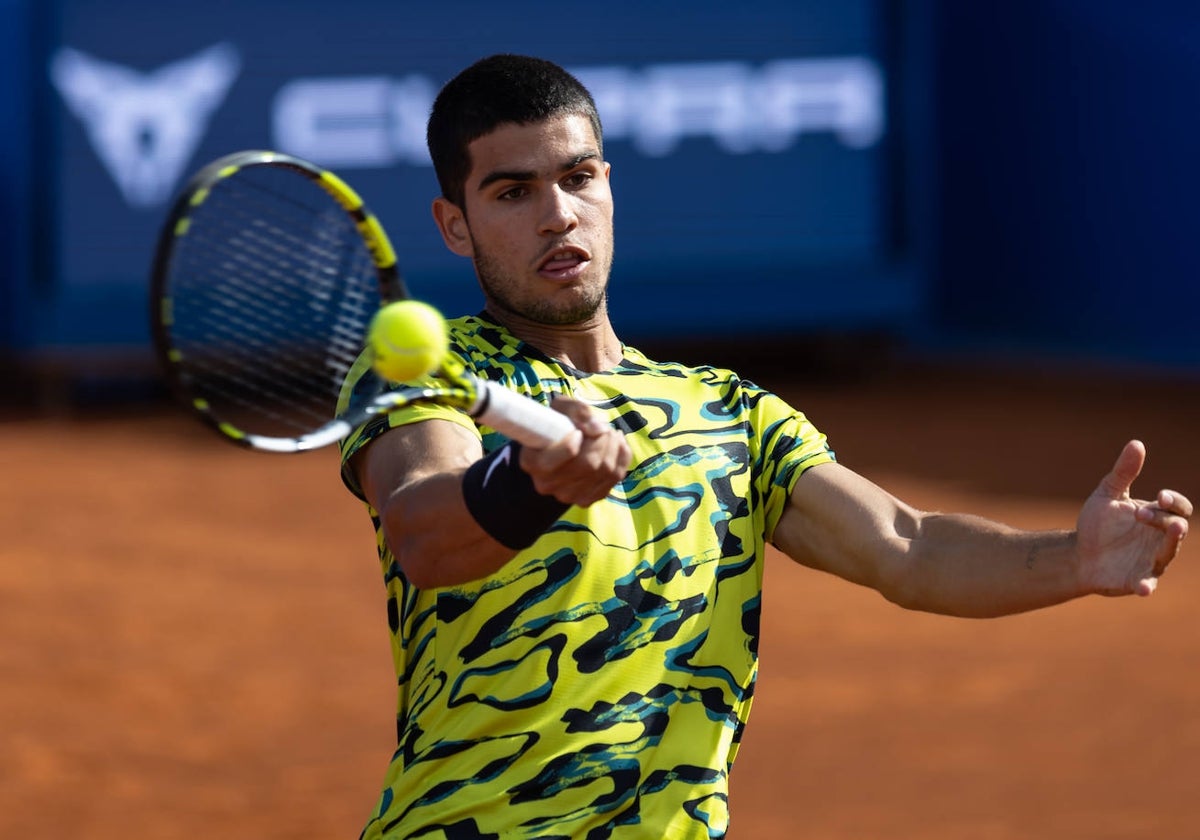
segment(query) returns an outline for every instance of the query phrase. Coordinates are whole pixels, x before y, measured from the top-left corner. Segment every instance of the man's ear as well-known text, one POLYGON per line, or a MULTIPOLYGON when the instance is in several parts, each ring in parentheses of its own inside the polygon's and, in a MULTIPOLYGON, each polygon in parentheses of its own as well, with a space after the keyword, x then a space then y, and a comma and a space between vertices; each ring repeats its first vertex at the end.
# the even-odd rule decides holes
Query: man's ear
POLYGON ((456 205, 445 198, 440 196, 433 200, 432 211, 434 219, 448 249, 457 255, 473 259, 473 244, 463 211, 456 205))

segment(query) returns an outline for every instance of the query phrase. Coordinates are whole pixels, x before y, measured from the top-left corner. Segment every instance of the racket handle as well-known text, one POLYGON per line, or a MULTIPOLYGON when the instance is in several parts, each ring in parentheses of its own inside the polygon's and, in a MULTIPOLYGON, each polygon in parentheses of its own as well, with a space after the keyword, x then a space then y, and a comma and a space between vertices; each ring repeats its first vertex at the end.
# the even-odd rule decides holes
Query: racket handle
POLYGON ((542 448, 560 440, 574 429, 574 425, 565 415, 493 381, 485 380, 478 383, 479 399, 470 415, 512 439, 529 446, 542 448))

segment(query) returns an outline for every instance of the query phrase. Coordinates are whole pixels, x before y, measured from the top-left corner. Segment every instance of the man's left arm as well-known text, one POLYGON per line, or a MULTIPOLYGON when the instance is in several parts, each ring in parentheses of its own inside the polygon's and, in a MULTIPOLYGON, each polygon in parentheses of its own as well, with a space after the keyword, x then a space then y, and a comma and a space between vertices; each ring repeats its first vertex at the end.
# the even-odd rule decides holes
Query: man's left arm
POLYGON ((1161 490, 1153 501, 1133 500, 1129 491, 1146 458, 1141 442, 1131 441, 1080 511, 1075 530, 1027 531, 973 515, 921 511, 907 504, 865 478, 836 463, 814 466, 798 478, 771 540, 797 562, 878 590, 885 598, 907 608, 950 615, 988 617, 1029 611, 1089 594, 1151 594, 1186 535, 1193 504, 1180 492, 1161 490))

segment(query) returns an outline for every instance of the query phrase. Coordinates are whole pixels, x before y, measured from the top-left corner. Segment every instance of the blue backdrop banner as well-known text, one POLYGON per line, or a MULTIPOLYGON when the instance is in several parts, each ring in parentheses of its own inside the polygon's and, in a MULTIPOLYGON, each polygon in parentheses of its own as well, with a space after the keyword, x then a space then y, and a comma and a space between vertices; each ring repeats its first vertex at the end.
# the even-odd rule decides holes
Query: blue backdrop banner
POLYGON ((135 346, 146 343, 145 285, 159 223, 188 175, 213 158, 245 148, 276 148, 333 168, 358 190, 389 230, 414 291, 452 313, 478 310, 479 298, 470 264, 446 252, 429 216, 436 185, 424 145, 425 118, 438 86, 469 62, 493 52, 524 52, 550 58, 573 70, 593 91, 603 119, 617 205, 617 256, 612 289, 613 320, 625 335, 680 335, 721 329, 729 334, 896 323, 920 309, 920 277, 896 242, 897 150, 883 3, 864 0, 763 2, 731 8, 724 3, 612 5, 593 18, 572 19, 547 2, 404 4, 382 0, 247 2, 228 15, 229 4, 140 0, 63 0, 55 6, 52 34, 38 69, 47 79, 49 158, 54 200, 45 208, 54 249, 48 260, 53 296, 38 312, 34 342, 51 345, 83 343, 135 346))

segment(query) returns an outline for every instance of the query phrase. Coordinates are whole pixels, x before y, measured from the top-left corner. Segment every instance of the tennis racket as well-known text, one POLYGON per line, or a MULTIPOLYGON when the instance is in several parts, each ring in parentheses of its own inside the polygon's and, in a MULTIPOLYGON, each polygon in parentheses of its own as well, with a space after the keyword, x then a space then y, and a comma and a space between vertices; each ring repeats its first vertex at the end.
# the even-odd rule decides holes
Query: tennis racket
POLYGON ((341 440, 370 418, 407 405, 432 402, 454 407, 515 440, 539 448, 559 440, 574 427, 565 416, 502 385, 474 377, 451 353, 435 373, 412 386, 393 387, 373 373, 364 335, 379 306, 409 297, 392 246, 379 222, 355 192, 336 175, 299 158, 268 151, 243 151, 220 158, 197 172, 173 206, 160 234, 151 275, 151 327, 155 352, 176 397, 227 440, 258 450, 287 453, 316 449, 341 440), (360 374, 352 394, 345 384, 352 373, 360 374), (337 413, 345 388, 349 407, 337 413))

